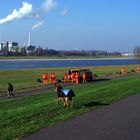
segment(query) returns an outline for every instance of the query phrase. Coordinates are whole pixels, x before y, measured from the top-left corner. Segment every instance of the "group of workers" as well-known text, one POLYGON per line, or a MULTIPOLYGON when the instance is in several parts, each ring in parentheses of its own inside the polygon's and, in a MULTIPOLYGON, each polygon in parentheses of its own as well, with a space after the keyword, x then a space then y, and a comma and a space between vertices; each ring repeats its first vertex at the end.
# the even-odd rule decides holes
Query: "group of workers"
MULTIPOLYGON (((50 82, 51 84, 55 84, 56 82, 56 75, 53 71, 50 75, 50 82)), ((48 73, 44 73, 42 77, 43 79, 43 84, 48 84, 49 82, 49 77, 48 73)))
MULTIPOLYGON (((70 78, 72 82, 72 83, 79 84, 79 73, 77 72, 70 73, 69 71, 67 75, 67 73, 64 74, 64 83, 67 83, 70 78)), ((82 76, 83 82, 84 84, 87 80, 86 72, 84 72, 82 76)))
MULTIPOLYGON (((122 77, 126 76, 125 75, 125 68, 123 67, 121 71, 122 77)), ((136 72, 140 74, 140 66, 139 67, 138 66, 136 70, 138 71, 136 72)))
MULTIPOLYGON (((72 72, 71 74, 70 70, 68 73, 64 73, 64 75, 63 79, 64 83, 67 83, 70 79, 72 83, 79 84, 79 73, 77 72, 72 72)), ((43 79, 43 84, 48 84, 49 82, 49 74, 48 73, 44 73, 42 77, 43 79)), ((50 82, 51 84, 55 84, 56 82, 56 75, 53 71, 50 75, 50 82)), ((82 76, 82 83, 86 83, 87 79, 87 76, 85 71, 82 76)), ((122 77, 126 76, 125 75, 125 68, 123 67, 121 71, 122 77)), ((137 73, 140 73, 140 66, 138 67, 137 68, 137 73)))
MULTIPOLYGON (((71 73, 66 74, 68 73, 64 73, 64 75, 63 79, 64 83, 68 83, 69 79, 70 81, 71 79, 72 83, 79 84, 79 74, 77 71, 76 73, 72 72, 74 73, 69 74, 71 73)), ((44 73, 42 76, 43 80, 43 84, 48 84, 49 82, 49 74, 48 73, 44 73)), ((56 82, 56 75, 53 71, 50 75, 50 82, 51 84, 55 84, 56 82)), ((87 79, 86 72, 84 72, 82 76, 83 82, 84 83, 86 83, 87 79)))

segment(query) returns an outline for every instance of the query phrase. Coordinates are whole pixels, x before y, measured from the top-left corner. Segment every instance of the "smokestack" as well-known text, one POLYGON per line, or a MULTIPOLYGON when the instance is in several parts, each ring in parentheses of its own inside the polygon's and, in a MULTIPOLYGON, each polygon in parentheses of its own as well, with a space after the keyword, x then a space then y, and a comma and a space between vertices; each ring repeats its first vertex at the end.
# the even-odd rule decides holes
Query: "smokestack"
POLYGON ((29 32, 29 35, 28 46, 31 46, 31 32, 29 32))
POLYGON ((2 25, 0 25, 0 43, 2 43, 2 25))

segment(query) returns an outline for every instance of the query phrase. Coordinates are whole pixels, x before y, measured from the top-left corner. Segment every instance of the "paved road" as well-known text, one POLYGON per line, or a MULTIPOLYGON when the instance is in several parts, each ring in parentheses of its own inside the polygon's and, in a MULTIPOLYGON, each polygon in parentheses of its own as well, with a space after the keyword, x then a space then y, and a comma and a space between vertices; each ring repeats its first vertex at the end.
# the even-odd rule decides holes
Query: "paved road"
POLYGON ((34 133, 29 136, 23 138, 23 140, 140 140, 140 94, 138 94, 128 98, 104 107, 95 111, 91 112, 85 114, 70 120, 59 123, 57 125, 42 129, 41 131, 34 133))

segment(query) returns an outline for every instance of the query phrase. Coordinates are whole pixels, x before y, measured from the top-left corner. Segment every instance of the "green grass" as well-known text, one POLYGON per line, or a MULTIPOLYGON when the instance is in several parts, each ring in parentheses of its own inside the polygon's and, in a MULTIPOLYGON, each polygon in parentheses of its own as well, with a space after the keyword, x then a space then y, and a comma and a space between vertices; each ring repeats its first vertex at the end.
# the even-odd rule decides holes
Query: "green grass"
MULTIPOLYGON (((20 70, 8 70, 0 71, 0 95, 6 94, 7 84, 9 82, 11 82, 14 86, 15 93, 16 92, 20 92, 27 89, 27 90, 29 89, 42 88, 43 86, 43 85, 37 82, 37 78, 42 78, 42 74, 46 72, 50 74, 51 72, 55 72, 57 78, 61 79, 63 78, 63 74, 68 71, 69 68, 46 68, 42 69, 38 69, 20 70)), ((122 67, 126 67, 125 68, 127 72, 131 72, 132 69, 136 70, 137 65, 130 65, 126 66, 109 66, 91 67, 86 67, 88 68, 94 73, 98 75, 100 77, 101 75, 101 77, 108 74, 116 75, 116 72, 120 72, 122 67)))
POLYGON ((6 101, 0 101, 0 121, 1 119, 0 128, 0 139, 5 140, 9 140, 13 139, 20 138, 25 135, 27 135, 44 127, 46 127, 55 124, 60 121, 66 120, 84 113, 98 108, 104 106, 104 104, 111 104, 111 103, 135 94, 140 92, 139 84, 140 82, 140 76, 138 75, 134 75, 130 77, 120 78, 96 83, 82 84, 72 88, 76 92, 76 96, 74 99, 74 108, 72 109, 64 109, 62 103, 60 106, 56 106, 56 95, 53 90, 49 93, 46 92, 46 94, 30 96, 22 98, 13 99, 6 101))

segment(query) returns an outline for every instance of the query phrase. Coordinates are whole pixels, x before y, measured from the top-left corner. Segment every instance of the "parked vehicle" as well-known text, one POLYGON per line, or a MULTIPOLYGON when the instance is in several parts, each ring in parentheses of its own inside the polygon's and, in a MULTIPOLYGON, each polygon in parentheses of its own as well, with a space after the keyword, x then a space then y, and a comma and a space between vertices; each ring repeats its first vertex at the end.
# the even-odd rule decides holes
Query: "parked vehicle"
POLYGON ((74 73, 76 73, 76 71, 79 75, 79 82, 82 82, 83 80, 83 74, 86 73, 87 80, 93 80, 93 73, 88 69, 70 69, 71 74, 74 73))

